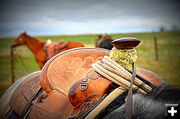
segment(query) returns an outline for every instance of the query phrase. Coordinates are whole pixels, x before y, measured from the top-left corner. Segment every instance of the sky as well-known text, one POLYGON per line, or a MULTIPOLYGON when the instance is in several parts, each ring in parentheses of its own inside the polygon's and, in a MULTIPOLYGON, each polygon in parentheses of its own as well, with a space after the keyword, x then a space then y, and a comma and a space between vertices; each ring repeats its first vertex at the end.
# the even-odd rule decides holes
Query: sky
POLYGON ((21 33, 25 31, 29 34, 34 35, 48 35, 71 34, 75 34, 98 33, 117 33, 140 32, 147 32, 158 31, 161 26, 169 30, 173 25, 180 27, 180 2, 177 0, 0 0, 0 37, 13 36, 17 36, 21 33))

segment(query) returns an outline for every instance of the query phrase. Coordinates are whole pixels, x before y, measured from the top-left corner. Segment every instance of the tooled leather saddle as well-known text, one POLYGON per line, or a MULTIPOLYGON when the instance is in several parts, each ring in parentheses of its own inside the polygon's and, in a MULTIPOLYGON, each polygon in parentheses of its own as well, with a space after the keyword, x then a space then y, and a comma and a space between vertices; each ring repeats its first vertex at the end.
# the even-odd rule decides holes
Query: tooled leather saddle
MULTIPOLYGON (((76 48, 61 53, 55 56, 48 61, 43 68, 42 71, 37 73, 30 76, 32 78, 26 78, 17 86, 12 95, 10 99, 9 106, 10 107, 8 113, 3 117, 6 118, 11 117, 14 112, 18 118, 37 119, 47 119, 74 118, 83 117, 82 114, 87 115, 91 109, 92 109, 107 95, 117 86, 97 73, 94 73, 91 64, 95 63, 97 60, 101 60, 105 55, 109 56, 109 50, 98 48, 76 48)), ((141 68, 137 67, 136 74, 143 79, 146 79, 146 81, 154 86, 158 86, 162 84, 161 78, 152 72, 148 70, 141 68)))

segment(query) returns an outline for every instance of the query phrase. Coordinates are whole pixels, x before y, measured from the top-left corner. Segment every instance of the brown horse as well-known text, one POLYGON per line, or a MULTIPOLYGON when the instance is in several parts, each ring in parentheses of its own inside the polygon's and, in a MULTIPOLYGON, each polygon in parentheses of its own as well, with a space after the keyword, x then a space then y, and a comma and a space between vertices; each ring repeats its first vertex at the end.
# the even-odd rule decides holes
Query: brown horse
POLYGON ((96 47, 104 48, 107 49, 111 50, 113 47, 113 45, 111 43, 113 40, 111 36, 106 34, 102 36, 102 34, 101 36, 100 34, 96 40, 96 47))
POLYGON ((57 54, 61 52, 72 48, 83 47, 84 47, 84 45, 80 43, 71 41, 66 43, 63 41, 61 41, 57 43, 48 43, 38 40, 37 39, 26 34, 26 32, 22 33, 21 33, 14 42, 13 41, 12 47, 20 46, 21 45, 25 45, 31 50, 35 57, 35 59, 41 69, 47 61, 52 57, 57 54))

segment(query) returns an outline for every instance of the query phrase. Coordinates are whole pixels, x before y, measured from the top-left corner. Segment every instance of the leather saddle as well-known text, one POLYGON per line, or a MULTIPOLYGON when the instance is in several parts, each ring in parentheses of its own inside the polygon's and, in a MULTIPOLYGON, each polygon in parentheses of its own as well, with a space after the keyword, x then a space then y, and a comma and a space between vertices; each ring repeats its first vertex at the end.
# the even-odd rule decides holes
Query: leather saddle
MULTIPOLYGON (((12 110, 17 113, 21 117, 23 112, 23 118, 37 119, 47 119, 54 118, 52 119, 66 118, 70 118, 75 117, 81 113, 83 106, 78 105, 83 105, 86 99, 92 101, 92 98, 96 98, 98 102, 103 96, 108 93, 100 92, 101 88, 107 88, 104 86, 97 86, 103 84, 97 80, 93 80, 93 78, 101 77, 104 81, 104 77, 97 75, 91 74, 94 71, 90 65, 101 59, 106 55, 109 56, 109 50, 98 48, 73 48, 75 49, 68 50, 56 55, 47 62, 39 74, 31 77, 31 79, 27 78, 21 83, 17 87, 12 95, 9 103, 12 110), (95 94, 100 95, 100 97, 92 95, 85 99, 79 99, 78 102, 73 103, 74 100, 77 100, 74 97, 82 98, 72 91, 76 90, 81 91, 86 90, 88 87, 88 91, 92 94, 97 93, 95 94), (92 85, 82 85, 78 83, 81 79, 83 82, 83 77, 88 77, 87 73, 90 73, 90 77, 92 85), (71 93, 71 95, 68 94, 71 93)), ((137 75, 138 75, 147 80, 153 85, 158 86, 162 84, 161 78, 152 72, 148 70, 141 68, 137 68, 137 75)), ((106 84, 111 85, 108 80, 106 84)))
POLYGON ((46 43, 44 46, 44 51, 46 52, 47 56, 47 60, 54 56, 54 55, 59 53, 59 51, 66 47, 67 47, 67 43, 66 43, 62 40, 57 43, 48 43, 50 44, 46 43))

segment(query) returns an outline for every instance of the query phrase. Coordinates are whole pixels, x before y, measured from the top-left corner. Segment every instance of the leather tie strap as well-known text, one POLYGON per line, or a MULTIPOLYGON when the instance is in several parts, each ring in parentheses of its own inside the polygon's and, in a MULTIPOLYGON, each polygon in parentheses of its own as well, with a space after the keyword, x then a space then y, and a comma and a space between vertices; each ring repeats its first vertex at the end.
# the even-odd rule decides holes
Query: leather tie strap
POLYGON ((28 114, 30 110, 30 108, 32 105, 32 101, 40 95, 44 90, 41 88, 28 100, 28 101, 23 110, 20 116, 21 119, 25 119, 28 114))
POLYGON ((135 63, 132 64, 133 66, 132 78, 128 93, 126 102, 125 103, 126 109, 125 107, 126 111, 126 119, 132 119, 133 107, 132 92, 133 91, 132 88, 134 81, 134 80, 136 76, 136 68, 135 63))

